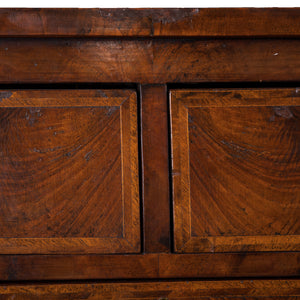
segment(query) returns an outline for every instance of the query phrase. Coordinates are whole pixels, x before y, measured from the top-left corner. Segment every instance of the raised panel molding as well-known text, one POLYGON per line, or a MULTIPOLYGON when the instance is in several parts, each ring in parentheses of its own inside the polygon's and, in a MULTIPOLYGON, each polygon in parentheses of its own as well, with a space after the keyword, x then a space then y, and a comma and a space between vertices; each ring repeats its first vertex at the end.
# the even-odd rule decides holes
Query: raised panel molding
POLYGON ((137 100, 135 91, 129 90, 9 90, 0 92, 0 112, 1 116, 0 147, 0 254, 60 254, 83 253, 136 253, 140 251, 140 218, 138 174, 137 100))
POLYGON ((300 245, 300 142, 300 106, 299 89, 222 89, 200 90, 172 90, 170 96, 171 100, 172 168, 174 212, 175 252, 236 252, 259 251, 300 251, 300 245))

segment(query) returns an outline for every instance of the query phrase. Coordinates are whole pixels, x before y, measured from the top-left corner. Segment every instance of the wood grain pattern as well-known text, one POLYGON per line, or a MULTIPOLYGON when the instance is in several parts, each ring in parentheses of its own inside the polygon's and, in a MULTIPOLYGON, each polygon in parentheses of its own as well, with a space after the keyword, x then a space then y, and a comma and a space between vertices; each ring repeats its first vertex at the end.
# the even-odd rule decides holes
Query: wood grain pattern
POLYGON ((121 91, 99 90, 1 90, 0 117, 1 121, 0 142, 1 151, 0 162, 0 254, 59 253, 115 253, 138 252, 140 247, 138 172, 137 135, 137 101, 135 92, 130 90, 121 91))
POLYGON ((143 39, 62 39, 37 39, 23 38, 16 39, 0 38, 0 83, 50 83, 83 82, 120 83, 164 84, 168 83, 223 82, 299 81, 300 76, 300 40, 279 39, 269 40, 258 39, 246 40, 221 40, 143 39))
POLYGON ((172 9, 167 11, 162 9, 161 12, 153 10, 153 36, 171 36, 194 37, 249 37, 270 37, 299 36, 300 28, 298 27, 300 15, 300 10, 296 9, 276 9, 240 8, 193 8, 191 9, 172 9))
POLYGON ((175 39, 173 40, 158 40, 153 42, 154 63, 153 68, 153 77, 154 82, 183 83, 210 82, 243 82, 250 81, 254 82, 277 81, 298 81, 300 77, 298 73, 300 65, 297 60, 300 54, 300 40, 284 40, 276 39, 272 40, 254 39, 245 39, 241 40, 237 39, 215 40, 195 40, 191 39, 181 40, 175 39))
POLYGON ((269 37, 300 37, 300 12, 299 8, 288 9, 278 8, 257 9, 253 8, 221 8, 161 9, 54 9, 45 8, 17 9, 1 8, 0 13, 0 36, 40 36, 49 37, 58 36, 62 37, 71 36, 83 36, 87 37, 96 36, 113 36, 117 37, 126 36, 131 37, 146 36, 151 37, 188 36, 201 37, 205 36, 222 37, 244 36, 269 37))
POLYGON ((216 89, 214 90, 171 91, 173 184, 175 249, 179 252, 276 251, 300 251, 300 161, 300 106, 299 89, 216 89))
POLYGON ((144 233, 145 247, 144 251, 147 253, 160 252, 170 252, 170 206, 169 183, 168 148, 168 124, 167 89, 165 85, 141 85, 142 124, 143 164, 143 183, 144 233))
POLYGON ((46 37, 61 36, 63 37, 70 36, 148 36, 151 32, 151 17, 137 9, 78 9, 74 8, 70 9, 47 9, 42 8, 26 9, 0 9, 0 36, 48 36, 46 37))
POLYGON ((134 283, 130 282, 124 283, 90 283, 84 284, 80 283, 70 284, 54 284, 24 285, 20 284, 16 285, 4 285, 0 286, 0 299, 25 299, 65 299, 137 299, 209 299, 214 300, 245 299, 249 300, 253 299, 296 299, 300 297, 300 280, 224 280, 222 281, 182 281, 174 282, 170 281, 164 282, 148 282, 134 283))
POLYGON ((85 254, 69 255, 66 254, 62 255, 5 255, 0 256, 0 280, 6 281, 25 280, 29 281, 50 280, 103 279, 128 279, 151 278, 156 278, 158 273, 158 259, 156 255, 115 254, 111 255, 107 254, 103 255, 91 255, 85 254))
POLYGON ((299 198, 299 88, 249 89, 250 86, 296 86, 300 76, 300 9, 262 9, 250 8, 228 9, 0 9, 0 282, 0 299, 198 299, 299 299, 299 280, 290 280, 300 277, 299 198), (176 97, 178 104, 171 103, 171 117, 178 123, 172 127, 174 156, 173 185, 175 216, 175 249, 179 254, 173 251, 169 181, 168 120, 167 89, 193 85, 249 87, 237 89, 176 90, 171 92, 172 102, 176 97), (135 91, 126 89, 140 86, 141 107, 135 91), (115 90, 99 90, 96 86, 116 86, 115 90), (138 175, 138 156, 141 157, 141 179, 138 175), (140 208, 139 179, 144 202, 140 208), (248 278, 244 282, 224 278, 248 278), (187 278, 201 281, 186 282, 187 278))
POLYGON ((5 255, 0 256, 0 280, 5 281, 22 281, 59 280, 118 279, 137 279, 200 278, 257 278, 300 277, 300 252, 257 252, 255 253, 212 253, 190 254, 169 254, 165 253, 157 254, 103 255, 5 255))
POLYGON ((171 255, 161 254, 159 258, 159 269, 161 278, 248 278, 261 278, 266 277, 273 278, 293 276, 298 278, 300 274, 300 256, 299 252, 250 252, 246 253, 241 251, 238 253, 213 253, 191 254, 179 254, 171 255))

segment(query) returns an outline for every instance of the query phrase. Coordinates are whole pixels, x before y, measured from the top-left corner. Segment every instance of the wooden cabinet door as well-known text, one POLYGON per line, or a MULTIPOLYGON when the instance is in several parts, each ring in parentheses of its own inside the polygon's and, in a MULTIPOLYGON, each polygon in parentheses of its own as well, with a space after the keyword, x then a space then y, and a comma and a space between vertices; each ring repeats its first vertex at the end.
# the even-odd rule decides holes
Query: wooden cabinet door
POLYGON ((103 253, 131 253, 140 251, 140 218, 138 176, 137 107, 136 92, 129 90, 12 90, 0 92, 0 254, 103 253))
POLYGON ((175 252, 288 251, 300 251, 300 89, 285 89, 221 89, 199 90, 172 90, 170 94, 171 108, 172 168, 175 252))

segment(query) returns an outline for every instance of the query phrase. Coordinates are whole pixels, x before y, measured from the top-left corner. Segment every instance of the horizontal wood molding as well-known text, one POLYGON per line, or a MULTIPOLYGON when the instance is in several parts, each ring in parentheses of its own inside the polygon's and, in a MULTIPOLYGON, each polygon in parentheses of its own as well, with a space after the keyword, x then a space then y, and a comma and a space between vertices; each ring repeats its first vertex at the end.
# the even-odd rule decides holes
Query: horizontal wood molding
POLYGON ((262 252, 260 253, 227 253, 185 254, 149 254, 137 255, 133 254, 127 255, 19 255, 6 255, 0 256, 0 280, 5 281, 32 280, 65 280, 108 279, 142 279, 195 278, 224 278, 228 277, 232 278, 247 277, 251 278, 264 277, 276 278, 283 277, 299 277, 300 252, 262 252))
POLYGON ((68 36, 95 37, 124 37, 170 37, 174 36, 183 37, 189 36, 200 37, 210 36, 215 37, 238 37, 242 36, 251 37, 298 37, 300 33, 300 8, 274 8, 196 8, 180 9, 176 8, 166 9, 55 9, 48 8, 36 9, 18 9, 0 9, 0 36, 25 36, 64 37, 68 36))
POLYGON ((171 111, 172 167, 173 185, 175 251, 188 253, 205 252, 288 251, 300 251, 299 218, 299 166, 294 146, 298 150, 300 98, 298 88, 274 89, 251 89, 170 90, 171 111), (240 181, 239 177, 247 178, 247 183, 240 181), (289 160, 284 160, 282 154, 289 156, 289 160), (242 113, 246 122, 240 121, 242 113), (284 142, 284 134, 290 138, 284 142), (287 118, 291 120, 292 124, 285 122, 287 118), (214 122, 222 124, 220 129, 214 122), (198 113, 194 118, 193 109, 198 113), (240 133, 249 138, 239 137, 240 133), (249 135, 256 136, 251 141, 249 135), (225 152, 228 147, 233 152, 225 152), (266 140, 270 147, 266 148, 266 140), (286 172, 282 174, 282 167, 286 172), (202 119, 206 120, 203 126, 202 119), (254 116, 260 116, 256 120, 254 116), (276 143, 280 138, 280 144, 276 143), (226 149, 222 151, 224 144, 226 149), (290 229, 285 231, 286 226, 290 229), (227 187, 225 192, 223 186, 227 187))
POLYGON ((232 82, 299 81, 300 75, 300 40, 277 39, 271 40, 256 39, 246 40, 194 40, 164 39, 159 40, 145 39, 128 40, 114 39, 36 39, 27 38, 11 39, 0 38, 0 83, 66 83, 85 82, 161 84, 171 83, 232 82))
POLYGON ((83 89, 13 89, 11 90, 0 90, 0 107, 40 107, 85 107, 108 106, 120 106, 133 95, 135 95, 135 90, 114 90, 92 89, 87 90, 83 89))
POLYGON ((211 281, 188 281, 139 282, 113 283, 79 283, 67 284, 63 283, 59 284, 26 284, 0 285, 0 295, 1 299, 12 299, 15 297, 22 300, 39 298, 56 300, 71 299, 116 299, 199 299, 207 299, 216 300, 221 299, 225 300, 236 299, 296 299, 300 296, 300 280, 233 280, 211 281))
POLYGON ((0 186, 1 212, 0 254, 16 254, 125 253, 139 253, 141 248, 140 227, 140 211, 138 165, 137 97, 135 90, 0 90, 1 131, 0 186), (93 164, 99 165, 97 170, 93 164))

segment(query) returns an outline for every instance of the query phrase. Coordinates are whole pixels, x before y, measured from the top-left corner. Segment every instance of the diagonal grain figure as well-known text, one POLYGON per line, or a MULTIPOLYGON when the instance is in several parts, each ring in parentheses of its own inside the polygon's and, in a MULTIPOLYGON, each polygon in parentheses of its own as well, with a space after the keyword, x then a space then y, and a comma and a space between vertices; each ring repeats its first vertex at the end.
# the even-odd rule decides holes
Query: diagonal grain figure
POLYGON ((174 208, 175 239, 177 251, 191 252, 264 251, 289 250, 300 250, 300 108, 296 90, 290 89, 275 90, 269 89, 253 89, 249 90, 227 89, 222 90, 172 91, 171 96, 173 171, 174 208))

